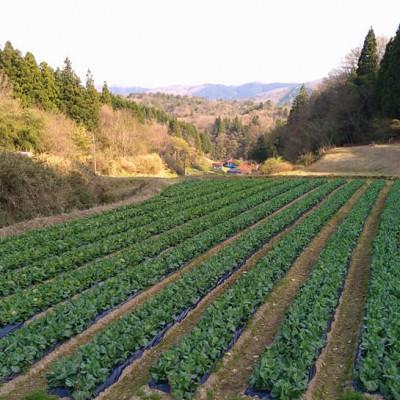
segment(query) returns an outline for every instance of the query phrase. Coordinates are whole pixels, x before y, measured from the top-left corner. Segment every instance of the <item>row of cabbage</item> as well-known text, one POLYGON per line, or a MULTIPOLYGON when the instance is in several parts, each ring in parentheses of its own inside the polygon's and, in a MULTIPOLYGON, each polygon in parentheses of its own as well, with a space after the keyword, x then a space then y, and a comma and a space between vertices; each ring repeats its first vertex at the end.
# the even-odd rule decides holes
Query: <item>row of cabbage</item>
MULTIPOLYGON (((29 231, 16 237, 6 237, 0 239, 0 257, 21 249, 47 243, 49 241, 55 241, 64 239, 72 234, 78 234, 88 229, 95 229, 101 226, 105 220, 111 220, 116 223, 120 218, 125 218, 126 213, 131 212, 130 216, 135 216, 146 212, 153 207, 155 203, 165 202, 171 197, 180 195, 191 196, 195 197, 199 190, 201 191, 205 190, 205 185, 204 181, 191 180, 167 188, 159 195, 143 203, 124 206, 76 220, 46 228, 29 231)), ((211 180, 205 184, 212 190, 222 183, 221 181, 211 180)))
POLYGON ((260 358, 252 376, 251 383, 255 389, 269 392, 273 398, 282 399, 298 399, 306 391, 309 381, 315 372, 315 363, 322 349, 326 345, 328 332, 337 306, 346 277, 352 254, 367 218, 379 194, 385 183, 381 181, 374 181, 369 187, 348 215, 328 241, 320 255, 309 277, 302 287, 295 300, 286 313, 286 317, 273 343, 260 358))
POLYGON ((355 375, 358 386, 362 390, 383 395, 385 399, 400 399, 400 393, 400 268, 400 183, 398 180, 393 186, 387 198, 381 218, 377 234, 373 244, 371 275, 360 345, 359 354, 356 364, 355 375))
MULTIPOLYGON (((154 258, 144 262, 131 268, 127 267, 115 276, 50 309, 47 313, 39 316, 16 331, 9 334, 0 340, 0 378, 4 378, 17 373, 37 360, 58 343, 77 334, 85 329, 105 312, 117 306, 140 292, 156 283, 172 272, 176 271, 195 257, 203 253, 216 244, 278 210, 282 207, 321 184, 323 180, 309 180, 267 201, 263 201, 254 208, 251 197, 248 204, 249 211, 240 213, 237 217, 222 221, 219 225, 205 231, 188 240, 183 240, 176 246, 154 258)), ((298 207, 304 207, 329 190, 343 182, 335 181, 323 185, 311 194, 311 200, 303 200, 298 207)), ((11 303, 5 311, 11 320, 15 304, 11 303)), ((22 306, 17 312, 24 313, 22 306)))
POLYGON ((198 384, 203 381, 221 358, 237 339, 248 322, 278 281, 284 276, 295 260, 309 244, 326 223, 350 198, 362 185, 364 181, 353 181, 332 194, 322 205, 311 213, 278 242, 272 248, 248 273, 244 275, 228 290, 216 299, 207 309, 199 322, 194 328, 178 345, 161 355, 156 365, 152 370, 153 384, 164 386, 168 385, 174 399, 184 399, 191 398, 198 384))
POLYGON ((43 243, 36 241, 33 246, 18 246, 16 251, 0 256, 0 271, 4 271, 21 268, 25 266, 32 267, 43 267, 43 261, 58 262, 66 256, 70 258, 72 254, 76 254, 76 262, 81 264, 95 257, 105 255, 122 247, 128 238, 132 236, 138 228, 143 229, 147 225, 147 232, 151 232, 171 220, 178 215, 184 220, 190 209, 200 204, 209 204, 222 196, 225 191, 232 193, 245 188, 256 186, 260 181, 249 179, 223 181, 219 187, 205 183, 204 188, 199 188, 193 193, 182 193, 173 198, 163 201, 154 201, 151 207, 147 206, 143 212, 135 215, 131 215, 133 210, 129 209, 122 213, 119 209, 107 214, 107 218, 103 216, 101 225, 94 226, 85 223, 85 220, 80 220, 79 224, 75 222, 62 228, 64 236, 61 240, 51 240, 51 234, 43 243), (75 232, 82 226, 86 228, 81 233, 75 232), (110 238, 113 245, 108 244, 110 238), (185 216, 180 214, 186 211, 185 216))
POLYGON ((143 349, 154 344, 176 322, 182 319, 204 296, 245 263, 248 258, 257 251, 268 241, 321 201, 336 188, 343 184, 343 180, 333 180, 321 186, 311 193, 235 239, 213 256, 193 269, 182 274, 180 278, 146 301, 132 312, 121 318, 93 337, 91 341, 77 349, 73 354, 58 361, 49 377, 49 387, 69 390, 71 396, 77 400, 89 399, 104 389, 105 385, 111 384, 118 374, 112 374, 114 368, 132 358, 140 356, 143 349))
MULTIPOLYGON (((243 227, 243 221, 250 223, 264 216, 267 208, 265 202, 282 194, 274 204, 280 204, 280 199, 291 199, 309 188, 305 181, 291 181, 272 187, 267 183, 258 185, 253 194, 248 191, 239 192, 233 196, 238 202, 220 208, 200 218, 195 219, 183 225, 159 235, 152 241, 144 240, 113 256, 87 264, 83 268, 73 269, 52 279, 6 297, 0 298, 0 328, 10 324, 20 322, 47 308, 73 296, 94 285, 105 281, 115 286, 114 282, 126 281, 126 272, 131 270, 132 279, 135 279, 135 274, 146 273, 145 270, 162 262, 164 267, 168 261, 170 268, 177 263, 183 254, 195 255, 194 251, 201 251, 207 246, 216 244, 243 227), (227 229, 217 229, 215 223, 225 223, 227 229), (197 241, 207 236, 208 240, 203 239, 200 246, 193 247, 197 241), (254 210, 240 218, 245 211, 254 210), (140 269, 135 268, 141 263, 140 269)), ((21 278, 26 279, 36 271, 30 271, 21 278)), ((12 284, 17 285, 19 281, 15 276, 13 281, 7 280, 12 284)))
POLYGON ((264 190, 278 186, 282 186, 282 181, 261 181, 249 187, 248 181, 242 181, 225 191, 221 190, 210 195, 204 196, 195 202, 183 202, 178 199, 172 208, 160 208, 147 217, 154 221, 147 224, 134 225, 127 230, 118 234, 111 234, 88 245, 68 250, 60 255, 30 263, 29 265, 15 270, 11 269, 3 272, 0 277, 0 295, 7 295, 25 288, 38 282, 42 282, 50 279, 65 271, 70 271, 82 265, 115 252, 130 248, 135 245, 146 242, 150 237, 164 233, 189 222, 209 214, 230 204, 231 200, 238 201, 264 190))

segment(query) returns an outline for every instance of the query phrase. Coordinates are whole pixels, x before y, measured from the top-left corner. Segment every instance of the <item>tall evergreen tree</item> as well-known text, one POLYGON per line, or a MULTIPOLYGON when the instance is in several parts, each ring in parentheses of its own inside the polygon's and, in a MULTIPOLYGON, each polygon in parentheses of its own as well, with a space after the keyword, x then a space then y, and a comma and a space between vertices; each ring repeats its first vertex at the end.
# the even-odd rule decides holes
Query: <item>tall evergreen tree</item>
POLYGON ((251 150, 249 156, 252 159, 260 163, 267 159, 269 155, 268 146, 266 138, 264 134, 260 134, 258 137, 256 142, 254 146, 251 150))
POLYGON ((200 136, 202 147, 202 151, 207 154, 211 153, 212 149, 212 145, 208 131, 206 129, 200 136))
POLYGON ((293 101, 291 109, 289 114, 288 123, 290 124, 296 122, 298 119, 302 114, 309 101, 309 96, 306 88, 304 84, 300 87, 298 94, 293 101))
POLYGON ((22 96, 23 104, 28 106, 37 105, 46 108, 48 101, 48 97, 45 89, 43 85, 42 77, 40 69, 37 63, 33 54, 28 51, 23 59, 21 73, 21 84, 22 96))
POLYGON ((175 118, 171 118, 168 124, 168 133, 174 136, 178 137, 182 137, 182 134, 181 127, 177 119, 177 118, 173 117, 175 118))
POLYGON ((47 109, 58 108, 59 104, 59 95, 57 86, 56 82, 55 73, 51 67, 45 62, 41 62, 39 68, 40 66, 42 84, 44 89, 46 93, 47 103, 43 105, 47 109))
POLYGON ((112 104, 112 100, 111 93, 109 89, 106 81, 105 80, 102 88, 102 92, 100 98, 101 103, 110 105, 112 104))
POLYGON ((3 49, 0 53, 0 64, 1 68, 7 76, 12 86, 13 91, 14 95, 22 99, 23 96, 22 81, 23 59, 21 53, 17 50, 13 48, 11 42, 7 41, 5 44, 3 49))
POLYGON ((392 118, 400 118, 400 25, 395 37, 388 42, 385 53, 382 60, 378 76, 378 92, 380 103, 380 105, 383 115, 392 118))
POLYGON ((214 135, 218 136, 221 133, 225 132, 226 126, 225 128, 225 124, 221 117, 217 117, 215 120, 213 128, 213 131, 214 135))
POLYGON ((99 100, 99 95, 95 87, 93 76, 89 69, 86 76, 86 98, 85 107, 86 109, 85 124, 89 129, 94 130, 98 126, 99 116, 99 109, 100 105, 99 100))
POLYGON ((371 27, 366 36, 364 42, 358 62, 357 72, 357 76, 360 77, 367 75, 374 75, 378 72, 379 66, 379 58, 378 54, 377 43, 374 31, 371 27))
POLYGON ((88 98, 86 89, 81 84, 80 79, 73 70, 71 62, 68 58, 66 58, 63 69, 56 71, 56 80, 60 96, 60 109, 78 123, 89 126, 91 122, 88 118, 87 105, 88 98))

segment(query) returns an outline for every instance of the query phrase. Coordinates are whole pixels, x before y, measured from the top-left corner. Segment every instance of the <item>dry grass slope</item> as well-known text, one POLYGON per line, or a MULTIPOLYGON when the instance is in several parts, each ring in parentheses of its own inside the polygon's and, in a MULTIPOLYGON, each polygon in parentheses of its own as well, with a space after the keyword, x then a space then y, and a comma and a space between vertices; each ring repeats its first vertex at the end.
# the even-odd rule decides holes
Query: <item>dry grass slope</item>
POLYGON ((305 170, 306 172, 317 173, 355 174, 391 176, 400 176, 400 144, 386 144, 384 145, 375 145, 335 148, 327 152, 325 156, 305 170))

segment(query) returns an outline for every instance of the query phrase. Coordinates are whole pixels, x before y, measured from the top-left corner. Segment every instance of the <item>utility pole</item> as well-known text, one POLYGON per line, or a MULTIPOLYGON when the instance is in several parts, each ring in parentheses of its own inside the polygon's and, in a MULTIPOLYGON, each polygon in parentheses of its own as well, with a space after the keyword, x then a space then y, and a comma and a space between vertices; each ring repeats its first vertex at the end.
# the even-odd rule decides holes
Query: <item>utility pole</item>
POLYGON ((92 134, 92 144, 93 162, 93 166, 94 174, 97 175, 97 171, 96 154, 96 146, 95 135, 93 131, 92 134))

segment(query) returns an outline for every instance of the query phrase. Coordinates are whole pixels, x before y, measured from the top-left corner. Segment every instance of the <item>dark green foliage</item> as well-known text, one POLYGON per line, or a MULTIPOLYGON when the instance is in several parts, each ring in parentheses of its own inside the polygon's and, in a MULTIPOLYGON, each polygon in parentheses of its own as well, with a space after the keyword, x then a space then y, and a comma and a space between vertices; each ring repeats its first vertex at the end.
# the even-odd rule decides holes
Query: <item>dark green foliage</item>
MULTIPOLYGON (((152 378, 160 382, 168 382, 175 399, 190 398, 199 382, 205 374, 213 369, 228 349, 238 329, 244 328, 257 309, 265 300, 266 296, 287 271, 297 257, 329 219, 350 197, 361 186, 362 182, 354 182, 341 189, 323 203, 322 207, 315 210, 292 231, 275 244, 267 255, 259 260, 250 271, 243 275, 234 283, 232 287, 219 296, 204 312, 198 324, 176 345, 161 355, 156 365, 152 370, 152 378)), ((336 179, 324 187, 327 195, 344 182, 336 179)))
MULTIPOLYGON (((63 239, 61 243, 51 243, 32 249, 25 249, 17 254, 11 252, 1 257, 1 268, 4 273, 0 278, 0 293, 7 296, 21 289, 50 278, 57 277, 51 282, 46 282, 42 285, 31 286, 22 296, 25 300, 33 295, 36 299, 35 306, 26 308, 20 316, 47 306, 49 289, 55 294, 63 287, 61 296, 65 295, 68 280, 72 285, 70 289, 77 293, 89 283, 91 285, 122 271, 121 257, 129 257, 131 262, 138 263, 155 254, 153 244, 143 248, 144 243, 153 235, 158 235, 157 251, 167 247, 174 243, 174 237, 169 230, 176 228, 183 223, 188 223, 181 229, 175 229, 175 233, 180 230, 182 237, 184 233, 195 235, 197 229, 205 229, 206 223, 199 224, 198 218, 206 219, 205 215, 218 216, 217 210, 228 206, 231 201, 239 201, 258 192, 262 186, 253 182, 243 182, 242 191, 238 192, 238 187, 231 184, 211 187, 203 186, 207 190, 201 192, 194 190, 178 203, 169 201, 155 203, 152 213, 141 215, 135 218, 136 209, 129 209, 124 213, 110 217, 108 223, 82 235, 70 228, 70 237, 63 239), (99 257, 118 251, 122 251, 119 258, 98 261, 99 257), (133 246, 137 250, 133 259, 126 251, 129 247, 131 255, 133 246), (85 270, 73 271, 83 264, 87 264, 85 270), (82 250, 78 255, 75 250, 76 245, 81 245, 82 250), (110 271, 110 266, 118 264, 120 268, 110 271), (179 218, 171 217, 180 212, 179 218), (60 277, 56 274, 68 271, 60 277), (91 275, 96 269, 96 276, 91 275), (135 239, 131 237, 135 232, 135 239)), ((6 320, 2 314, 0 325, 6 320)), ((207 226, 212 226, 215 222, 211 220, 207 226)), ((0 300, 0 309, 5 304, 0 300)), ((17 294, 19 304, 21 297, 17 294)))
POLYGON ((339 146, 353 144, 367 144, 373 141, 386 141, 395 135, 390 118, 400 119, 400 28, 395 37, 388 44, 379 68, 377 46, 374 33, 371 27, 366 37, 356 71, 342 71, 325 79, 317 91, 308 96, 307 91, 302 87, 292 106, 288 121, 285 125, 276 127, 269 136, 274 142, 273 147, 279 151, 284 157, 292 161, 297 161, 302 154, 309 153, 316 153, 322 147, 339 146))
POLYGON ((309 96, 306 88, 304 84, 300 87, 298 95, 295 98, 292 104, 292 107, 289 115, 288 122, 289 124, 293 124, 298 121, 298 120, 302 115, 304 112, 309 101, 309 96))
POLYGON ((270 156, 271 156, 268 145, 265 135, 261 134, 257 139, 257 140, 254 146, 249 154, 249 158, 256 161, 260 163, 264 161, 270 156))
POLYGON ((224 122, 221 117, 217 117, 214 124, 213 130, 213 134, 216 135, 217 135, 225 131, 225 127, 224 122))
MULTIPOLYGON (((233 272, 255 252, 259 250, 266 242, 296 220, 305 212, 323 199, 324 184, 308 196, 254 228, 233 241, 216 254, 199 265, 194 269, 182 274, 180 278, 166 287, 136 309, 105 329, 90 342, 79 348, 73 353, 54 364, 52 372, 48 376, 49 387, 64 387, 68 385, 75 399, 85 400, 92 397, 97 385, 105 381, 115 365, 120 363, 151 340, 157 334, 175 320, 176 316, 191 307, 211 290, 220 283, 221 278, 233 272)), ((317 186, 322 181, 309 181, 304 185, 298 186, 298 193, 295 189, 291 194, 297 197, 317 186)), ((290 195, 275 197, 271 202, 263 203, 272 205, 280 202, 288 204, 290 195)), ((173 398, 182 398, 177 395, 173 398)))
POLYGON ((27 52, 25 56, 21 62, 21 94, 23 98, 23 103, 30 106, 32 105, 39 104, 43 105, 43 104, 47 103, 47 99, 46 92, 43 85, 41 72, 37 63, 32 53, 27 52))
POLYGON ((379 64, 378 57, 377 44, 374 32, 371 27, 366 37, 364 43, 358 62, 357 72, 357 76, 374 75, 378 72, 379 64))
MULTIPOLYGON (((42 245, 39 250, 44 260, 32 261, 32 270, 25 264, 28 254, 36 253, 30 249, 22 254, 12 252, 4 257, 1 265, 4 270, 4 275, 1 279, 2 287, 1 294, 9 296, 0 301, 0 308, 2 312, 0 319, 0 328, 12 322, 25 320, 36 313, 47 309, 62 300, 76 295, 102 281, 111 289, 122 275, 131 276, 127 269, 135 265, 139 274, 142 269, 157 265, 169 268, 164 257, 158 257, 160 252, 178 246, 183 257, 182 249, 188 249, 188 244, 177 246, 185 240, 190 243, 195 242, 194 237, 211 228, 216 224, 239 215, 241 211, 246 210, 246 205, 260 202, 260 190, 267 187, 269 183, 248 188, 248 182, 243 182, 241 193, 238 193, 239 185, 234 188, 225 187, 226 193, 240 204, 231 207, 228 199, 221 199, 223 188, 214 188, 213 192, 206 195, 197 192, 197 197, 175 203, 156 204, 154 216, 159 217, 156 222, 147 223, 153 215, 140 216, 130 224, 123 220, 111 228, 109 224, 99 227, 100 232, 85 232, 82 238, 90 243, 82 249, 83 253, 78 256, 73 248, 74 239, 65 244, 64 251, 56 250, 54 245, 42 245), (110 258, 98 261, 97 257, 110 255, 110 258), (127 238, 131 238, 134 231, 136 239, 129 243, 127 238), (148 239, 155 235, 159 236, 156 242, 148 239), (184 210, 179 218, 172 217, 184 210), (118 249, 120 256, 111 255, 118 249), (52 254, 58 251, 59 256, 52 258, 52 254), (22 293, 15 293, 23 288, 28 288, 22 293), (79 269, 81 264, 86 264, 87 268, 79 269), (11 305, 13 311, 4 311, 11 305), (127 232, 117 232, 125 227, 127 232), (139 229, 141 219, 144 225, 139 229), (154 257, 158 260, 146 261, 154 257), (173 234, 167 231, 173 228, 173 234), (46 282, 47 278, 55 278, 46 282), (144 262, 146 266, 139 266, 144 262), (13 277, 15 282, 10 282, 13 277)), ((279 193, 286 189, 282 184, 272 192, 279 193)), ((131 209, 124 213, 129 219, 131 209)), ((110 224, 114 218, 109 218, 110 224)), ((69 230, 74 234, 74 229, 69 230)))
POLYGON ((181 132, 182 138, 186 140, 188 143, 196 149, 200 151, 202 150, 202 142, 200 136, 200 135, 197 129, 193 124, 182 121, 178 121, 178 125, 181 132))
MULTIPOLYGON (((98 125, 99 119, 100 103, 110 105, 115 109, 126 109, 132 112, 133 116, 140 122, 155 121, 168 126, 170 135, 184 138, 191 146, 200 151, 211 151, 210 143, 206 135, 204 139, 193 124, 180 121, 163 111, 145 105, 141 105, 120 96, 116 96, 111 94, 105 81, 100 95, 96 90, 92 74, 88 71, 85 85, 82 84, 80 79, 73 69, 71 61, 66 57, 63 68, 55 71, 44 62, 38 65, 33 55, 29 52, 23 57, 20 52, 12 47, 11 43, 7 42, 2 51, 0 48, 0 70, 4 72, 11 83, 14 94, 21 102, 24 107, 37 106, 46 110, 58 109, 67 115, 76 122, 83 125, 91 131, 95 131, 98 125)), ((20 141, 25 142, 23 137, 20 141)))
POLYGON ((36 104, 42 104, 47 96, 43 86, 41 72, 32 53, 26 53, 25 57, 22 57, 21 53, 13 48, 10 42, 6 42, 4 49, 0 53, 0 67, 8 77, 12 85, 15 95, 21 99, 21 103, 25 106, 30 106, 36 104))
POLYGON ((64 66, 62 70, 58 69, 55 74, 57 84, 60 98, 60 109, 79 124, 83 124, 89 128, 95 128, 96 114, 98 111, 93 108, 93 103, 92 95, 89 95, 86 88, 82 86, 80 79, 74 71, 70 60, 67 57, 64 62, 64 66))
MULTIPOLYGON (((210 248, 275 211, 281 207, 282 201, 286 204, 319 183, 315 181, 310 182, 303 180, 291 180, 276 187, 264 190, 258 190, 256 195, 248 197, 226 209, 213 214, 213 218, 206 217, 207 229, 189 238, 179 235, 167 235, 165 242, 171 239, 176 242, 169 250, 147 260, 134 268, 127 268, 135 263, 134 259, 137 255, 137 249, 129 248, 124 256, 118 258, 118 263, 122 270, 112 261, 109 266, 109 271, 116 271, 117 275, 109 279, 102 285, 96 285, 66 303, 62 303, 58 306, 66 309, 60 313, 56 312, 49 312, 33 324, 29 324, 8 336, 0 344, 0 376, 8 376, 17 362, 19 367, 30 365, 33 359, 42 355, 48 346, 52 346, 56 341, 62 341, 85 328, 101 310, 109 309, 124 301, 132 295, 148 287, 172 272, 177 270, 193 258, 198 256, 210 248), (20 341, 28 340, 33 347, 28 355, 20 341), (45 328, 51 325, 55 328, 50 331, 45 328), (90 308, 82 305, 91 302, 90 308), (65 316, 65 320, 61 321, 61 315, 65 316), (71 306, 74 310, 67 311, 71 306)), ((148 241, 146 247, 153 247, 157 255, 160 251, 155 248, 161 243, 157 241, 148 241)), ((195 223, 194 229, 202 228, 204 221, 195 223)))
POLYGON ((21 73, 22 69, 21 67, 22 63, 22 58, 21 54, 18 50, 14 50, 11 43, 7 41, 4 46, 3 50, 0 50, 0 67, 4 72, 12 84, 12 87, 15 94, 21 98, 21 102, 23 103, 25 99, 21 96, 23 92, 21 87, 22 85, 21 73))
POLYGON ((330 323, 334 315, 346 277, 352 253, 363 230, 364 224, 380 192, 386 183, 381 180, 377 180, 370 185, 358 200, 344 220, 330 238, 313 266, 312 272, 301 288, 295 299, 286 312, 285 319, 273 342, 260 357, 252 375, 251 383, 257 390, 269 390, 274 398, 285 400, 300 398, 307 388, 310 377, 310 373, 322 349, 326 345, 327 339, 326 333, 329 329, 330 323))
POLYGON ((203 133, 200 133, 200 137, 202 149, 204 153, 208 154, 211 153, 212 149, 212 143, 208 131, 204 131, 203 133))
POLYGON ((90 130, 95 130, 98 125, 99 120, 100 102, 100 98, 98 93, 95 87, 93 78, 92 74, 89 69, 87 73, 86 84, 86 91, 85 96, 86 94, 85 109, 86 113, 85 118, 85 124, 90 130))
POLYGON ((70 60, 66 59, 62 70, 53 71, 44 61, 39 66, 32 53, 28 52, 23 57, 19 51, 14 49, 9 41, 0 52, 0 69, 4 71, 11 83, 14 94, 19 99, 24 107, 37 106, 46 110, 58 108, 79 124, 83 124, 90 129, 95 129, 97 125, 99 108, 98 101, 98 95, 91 76, 86 88, 82 86, 79 78, 73 70, 70 60))
POLYGON ((384 116, 392 118, 400 118, 400 38, 400 26, 396 34, 395 38, 389 41, 383 58, 381 62, 381 67, 378 76, 378 91, 381 110, 384 116))
POLYGON ((236 158, 245 158, 243 159, 253 158, 250 153, 254 150, 256 141, 259 135, 262 134, 259 122, 257 116, 253 117, 249 124, 244 124, 240 118, 237 116, 232 119, 217 117, 215 120, 212 131, 214 145, 212 154, 214 158, 222 160, 229 157, 236 158))
POLYGON ((358 61, 358 65, 354 82, 358 87, 359 108, 364 117, 364 121, 367 122, 362 124, 362 131, 368 131, 368 123, 371 119, 376 112, 377 107, 376 92, 376 82, 379 66, 377 44, 373 29, 371 28, 368 32, 358 61))
POLYGON ((168 133, 174 136, 178 137, 182 137, 182 135, 179 123, 178 122, 177 118, 173 118, 169 121, 168 126, 168 133))
POLYGON ((400 249, 399 245, 400 229, 400 215, 399 211, 400 193, 400 181, 395 181, 386 199, 378 231, 374 239, 372 256, 371 273, 359 347, 360 352, 354 372, 356 380, 365 391, 371 393, 377 392, 387 399, 398 399, 400 391, 399 372, 399 356, 400 352, 399 343, 400 330, 398 325, 400 305, 399 287, 400 277, 400 249))
POLYGON ((45 109, 51 109, 58 108, 60 100, 59 93, 56 81, 55 76, 54 70, 45 62, 40 62, 40 69, 43 88, 45 95, 43 99, 43 104, 42 104, 45 109))

